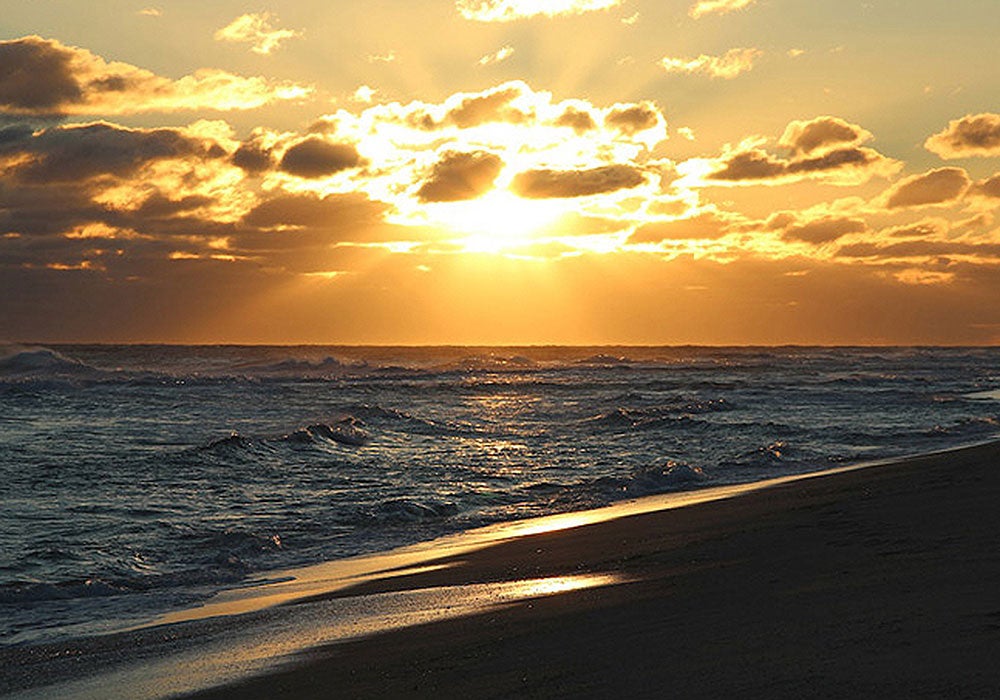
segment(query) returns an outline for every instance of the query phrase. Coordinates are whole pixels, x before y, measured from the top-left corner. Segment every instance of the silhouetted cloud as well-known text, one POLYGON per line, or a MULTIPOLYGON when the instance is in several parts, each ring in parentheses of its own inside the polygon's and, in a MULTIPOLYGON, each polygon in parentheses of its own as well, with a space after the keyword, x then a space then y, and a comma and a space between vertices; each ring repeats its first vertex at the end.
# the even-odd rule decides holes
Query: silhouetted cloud
POLYGON ((593 195, 637 187, 646 181, 641 171, 631 166, 623 165, 611 165, 585 170, 552 170, 544 169, 525 171, 515 176, 510 189, 523 198, 569 198, 593 195))
POLYGON ((974 156, 1000 156, 1000 114, 989 113, 967 115, 957 120, 950 121, 948 127, 942 131, 929 137, 924 144, 926 149, 946 159, 953 159, 974 156))
POLYGON ((661 59, 660 63, 665 70, 670 73, 704 74, 714 78, 733 79, 741 74, 752 70, 755 61, 764 54, 761 50, 754 48, 734 48, 719 56, 702 54, 695 58, 687 58, 665 57, 661 59))
POLYGON ((282 156, 279 167, 285 172, 304 178, 321 178, 361 165, 361 158, 356 148, 352 144, 331 143, 320 137, 309 137, 292 145, 282 156))
POLYGON ((787 159, 774 156, 762 149, 756 148, 729 155, 723 160, 720 168, 710 173, 706 178, 713 180, 748 183, 774 181, 786 181, 817 177, 835 180, 842 177, 851 185, 877 174, 885 174, 895 168, 893 162, 873 149, 862 147, 835 148, 817 156, 787 159))
POLYGON ((564 112, 557 119, 555 125, 569 127, 578 133, 583 133, 595 129, 597 124, 593 116, 589 111, 572 106, 568 106, 564 112))
POLYGON ((852 218, 831 216, 800 224, 791 225, 783 232, 783 238, 787 240, 798 241, 819 245, 832 242, 852 233, 860 233, 867 230, 867 225, 863 220, 852 218))
POLYGON ((531 114, 511 103, 526 93, 525 84, 518 82, 504 84, 481 93, 462 97, 458 104, 451 108, 445 116, 445 121, 461 128, 467 128, 490 122, 499 122, 522 123, 530 118, 531 114))
POLYGON ((12 139, 0 144, 0 164, 4 164, 7 176, 21 182, 42 185, 65 182, 76 182, 100 176, 111 175, 121 178, 133 175, 140 169, 155 161, 193 157, 204 158, 222 158, 226 153, 217 145, 176 129, 133 129, 99 122, 52 127, 16 140, 12 139))
POLYGON ((974 187, 972 188, 971 193, 981 196, 991 198, 1000 198, 1000 172, 975 183, 974 187))
POLYGON ((347 193, 322 197, 306 194, 279 194, 269 198, 258 204, 244 216, 243 223, 250 227, 264 229, 299 228, 328 229, 333 228, 343 231, 357 230, 377 223, 386 208, 383 204, 369 200, 366 196, 358 193, 347 193))
POLYGON ((822 116, 808 121, 794 121, 789 124, 779 140, 778 144, 791 150, 795 155, 807 155, 847 146, 857 146, 872 139, 872 134, 861 127, 836 117, 822 116))
POLYGON ((251 109, 276 101, 302 98, 310 94, 311 88, 287 82, 278 82, 259 77, 244 77, 213 69, 200 69, 175 81, 123 62, 108 62, 84 49, 64 45, 58 41, 34 36, 0 42, 0 113, 42 116, 124 114, 204 109, 225 110, 251 109))
POLYGON ((608 112, 604 119, 604 123, 626 134, 631 135, 663 126, 665 123, 661 113, 654 104, 647 102, 628 105, 617 105, 608 112))
POLYGON ((419 199, 426 202, 443 202, 473 199, 483 194, 492 187, 503 166, 502 160, 495 154, 483 151, 475 152, 445 152, 433 167, 429 176, 417 192, 419 199))
POLYGON ((933 170, 903 179, 888 189, 884 196, 887 208, 912 207, 948 203, 959 199, 971 185, 971 181, 965 169, 950 167, 933 170))

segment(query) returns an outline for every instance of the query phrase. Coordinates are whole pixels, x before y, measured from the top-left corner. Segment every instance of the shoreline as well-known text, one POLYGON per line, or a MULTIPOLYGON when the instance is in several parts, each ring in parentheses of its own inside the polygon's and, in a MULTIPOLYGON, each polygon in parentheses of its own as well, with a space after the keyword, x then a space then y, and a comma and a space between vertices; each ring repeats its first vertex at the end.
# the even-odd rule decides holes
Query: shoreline
MULTIPOLYGON (((734 487, 735 493, 558 527, 534 528, 520 522, 522 532, 458 549, 427 542, 417 558, 324 590, 315 579, 301 581, 293 602, 233 617, 215 617, 86 640, 64 655, 36 651, 9 684, 19 697, 43 697, 61 688, 76 697, 112 697, 106 691, 127 677, 134 684, 144 677, 147 696, 194 692, 193 698, 322 697, 334 686, 347 696, 404 695, 491 695, 648 694, 666 682, 686 696, 750 691, 782 696, 813 693, 807 679, 829 677, 833 695, 883 690, 890 680, 913 694, 960 690, 963 697, 987 697, 1000 689, 1000 673, 984 661, 1000 651, 1000 596, 990 584, 1000 578, 1000 558, 991 546, 1000 534, 1000 518, 991 506, 1000 492, 1000 443, 995 442, 903 459, 861 464, 734 487), (331 638, 329 629, 348 606, 398 605, 446 606, 455 614, 417 616, 370 626, 357 635, 359 621, 331 638), (164 669, 188 675, 187 682, 158 688, 164 669), (769 668, 785 681, 765 684, 751 668, 769 668), (911 659, 936 657, 938 664, 905 662, 900 656, 905 646, 911 659), (283 629, 285 646, 261 642, 283 629), (38 685, 44 675, 65 680, 62 686, 38 685), (833 671, 845 664, 855 667, 853 679, 833 671), (111 671, 83 679, 106 663, 111 671), (189 668, 193 658, 201 664, 200 676, 189 668), (220 673, 235 662, 235 674, 220 673)), ((0 650, 0 659, 7 667, 19 657, 17 648, 0 650)), ((711 493, 712 487, 667 498, 711 493)), ((541 519, 578 518, 579 513, 541 519)))

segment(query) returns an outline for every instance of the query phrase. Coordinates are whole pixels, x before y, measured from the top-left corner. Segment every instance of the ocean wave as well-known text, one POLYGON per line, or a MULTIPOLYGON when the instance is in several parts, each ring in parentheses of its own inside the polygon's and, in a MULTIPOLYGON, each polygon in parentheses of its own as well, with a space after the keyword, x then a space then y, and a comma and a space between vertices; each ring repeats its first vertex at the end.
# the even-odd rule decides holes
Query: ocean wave
POLYGON ((52 386, 65 386, 66 383, 89 379, 99 379, 107 377, 110 373, 87 364, 77 359, 48 348, 39 347, 35 348, 16 350, 0 358, 0 382, 9 383, 30 384, 37 388, 46 388, 52 386))
POLYGON ((459 506, 456 502, 430 499, 419 500, 414 498, 404 498, 400 497, 384 500, 372 505, 359 507, 351 519, 352 524, 367 526, 376 525, 393 525, 445 519, 460 512, 459 506))
POLYGON ((731 410, 731 405, 724 399, 714 399, 702 401, 681 402, 670 404, 638 407, 632 406, 618 406, 609 411, 592 416, 583 420, 585 425, 622 429, 643 429, 668 425, 679 425, 690 426, 708 423, 693 417, 700 414, 713 413, 731 410))
POLYGON ((247 436, 234 431, 231 435, 213 440, 195 451, 222 456, 233 456, 246 453, 260 454, 265 453, 272 453, 284 446, 295 446, 306 445, 327 447, 333 444, 354 447, 359 447, 367 444, 372 440, 372 435, 361 420, 351 415, 346 415, 329 422, 311 424, 281 435, 266 437, 247 436))
POLYGON ((288 358, 271 362, 253 363, 239 365, 233 368, 238 374, 293 377, 329 377, 368 371, 373 368, 365 361, 354 361, 342 360, 333 356, 327 356, 319 359, 288 358))
POLYGON ((51 601, 60 601, 121 595, 127 593, 128 589, 97 579, 85 579, 83 580, 52 583, 33 581, 15 582, 0 584, 0 605, 21 605, 51 601))
POLYGON ((531 485, 527 488, 534 498, 546 497, 548 505, 557 509, 594 507, 625 499, 700 488, 713 480, 712 476, 699 467, 671 460, 665 462, 635 467, 625 474, 616 476, 607 475, 569 485, 563 485, 547 482, 539 482, 531 485))

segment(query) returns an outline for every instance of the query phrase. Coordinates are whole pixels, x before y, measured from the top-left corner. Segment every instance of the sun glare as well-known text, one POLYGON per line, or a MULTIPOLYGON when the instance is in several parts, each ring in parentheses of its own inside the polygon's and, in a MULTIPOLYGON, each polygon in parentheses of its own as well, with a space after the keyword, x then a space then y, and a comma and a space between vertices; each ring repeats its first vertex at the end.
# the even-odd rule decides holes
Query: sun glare
POLYGON ((480 198, 468 201, 440 203, 425 205, 427 223, 457 235, 465 249, 475 252, 495 252, 511 247, 522 246, 542 234, 567 211, 565 202, 552 200, 532 200, 519 197, 505 190, 494 190, 480 198))

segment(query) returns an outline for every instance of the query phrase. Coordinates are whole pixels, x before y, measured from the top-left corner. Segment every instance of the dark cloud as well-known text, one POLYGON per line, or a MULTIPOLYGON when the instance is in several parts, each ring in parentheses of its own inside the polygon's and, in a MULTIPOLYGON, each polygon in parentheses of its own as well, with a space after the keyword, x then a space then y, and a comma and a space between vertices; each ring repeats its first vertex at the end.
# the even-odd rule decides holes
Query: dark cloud
POLYGON ((72 64, 74 55, 72 50, 56 42, 49 42, 35 35, 20 39, 0 42, 0 109, 8 110, 16 113, 45 114, 59 113, 64 105, 82 100, 83 90, 74 73, 72 64))
POLYGON ((562 126, 571 128, 579 134, 595 129, 597 125, 592 115, 588 112, 571 106, 566 108, 564 112, 557 118, 555 122, 557 126, 562 126))
POLYGON ((328 176, 344 170, 359 166, 362 162, 359 154, 354 145, 331 143, 319 137, 310 137, 291 146, 284 154, 280 163, 280 169, 290 174, 305 178, 318 178, 328 176))
POLYGON ((272 167, 273 163, 271 151, 255 141, 249 141, 241 144, 232 155, 231 162, 238 167, 249 173, 258 173, 268 170, 272 167))
POLYGON ((962 256, 1000 257, 1000 244, 988 243, 975 243, 956 241, 909 240, 885 245, 869 242, 862 242, 841 246, 836 253, 836 257, 857 258, 916 258, 962 256))
POLYGON ((311 88, 288 83, 277 83, 258 77, 244 77, 217 70, 201 70, 175 81, 123 62, 109 62, 85 49, 63 45, 58 41, 37 36, 27 36, 17 39, 0 41, 0 112, 41 117, 76 115, 117 114, 203 109, 233 110, 254 108, 279 100, 300 99, 311 93, 311 88))
POLYGON ((1000 198, 1000 172, 982 180, 975 183, 972 192, 977 195, 992 198, 1000 198))
POLYGON ((624 165, 610 165, 586 170, 532 170, 519 173, 513 180, 511 188, 519 196, 529 198, 567 198, 593 195, 637 187, 646 181, 640 170, 632 166, 624 165))
POLYGON ((826 217, 805 223, 791 226, 784 231, 783 238, 787 240, 798 241, 819 245, 832 242, 848 234, 864 232, 868 228, 863 220, 843 217, 826 217))
POLYGON ((613 127, 626 134, 631 135, 653 128, 660 124, 662 118, 657 108, 652 103, 641 103, 639 104, 620 106, 613 109, 606 115, 604 121, 606 125, 613 127))
POLYGON ((432 169, 430 175, 417 192, 418 196, 424 202, 447 202, 473 199, 483 194, 492 187, 503 166, 501 158, 493 153, 482 151, 475 152, 445 152, 432 169))
POLYGON ((863 172, 886 163, 887 159, 876 151, 861 146, 835 149, 814 157, 786 159, 776 157, 761 149, 753 149, 732 155, 724 163, 723 167, 709 175, 709 179, 734 182, 778 180, 784 178, 799 178, 819 174, 835 174, 839 172, 863 172))
POLYGON ((275 229, 285 227, 296 227, 322 229, 357 230, 380 221, 386 206, 370 200, 362 194, 351 193, 330 195, 323 198, 307 194, 295 195, 284 194, 275 196, 258 204, 243 219, 244 226, 260 229, 275 229))
POLYGON ((517 83, 506 84, 480 94, 464 97, 459 104, 448 111, 445 117, 445 122, 463 128, 473 127, 484 123, 495 122, 523 123, 529 120, 532 115, 510 104, 516 99, 526 92, 526 86, 517 83))
POLYGON ((833 116, 822 116, 809 121, 794 121, 789 124, 779 141, 779 145, 788 148, 795 154, 806 155, 827 150, 831 148, 841 148, 845 146, 856 146, 870 139, 871 134, 859 126, 833 116))
POLYGON ((904 179, 890 188, 886 193, 886 207, 891 208, 912 207, 952 202, 962 196, 970 186, 971 182, 965 170, 961 168, 941 168, 904 179))
POLYGON ((900 238, 927 238, 936 235, 942 234, 947 230, 947 226, 943 222, 937 221, 927 220, 881 230, 878 234, 883 237, 900 238))
POLYGON ((71 182, 106 175, 121 177, 131 176, 148 164, 155 161, 196 157, 200 159, 220 158, 226 153, 216 144, 193 138, 177 129, 130 129, 102 122, 89 124, 54 127, 21 139, 12 139, 0 145, 0 158, 15 156, 8 167, 8 174, 22 182, 44 184, 71 182))
POLYGON ((683 240, 716 239, 728 233, 728 222, 717 214, 712 212, 706 212, 690 218, 671 220, 646 224, 638 227, 628 239, 628 243, 658 243, 662 241, 683 240))
POLYGON ((990 113, 967 115, 960 119, 951 121, 946 129, 928 138, 924 144, 926 149, 946 159, 951 159, 975 156, 1000 156, 1000 114, 990 113))

